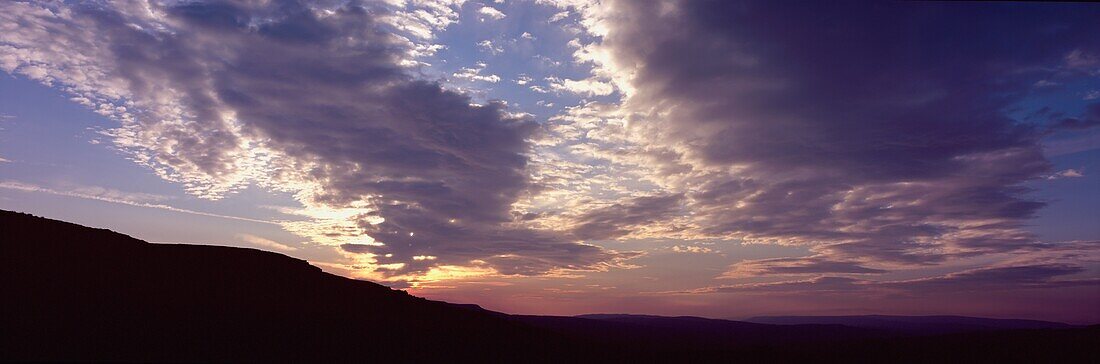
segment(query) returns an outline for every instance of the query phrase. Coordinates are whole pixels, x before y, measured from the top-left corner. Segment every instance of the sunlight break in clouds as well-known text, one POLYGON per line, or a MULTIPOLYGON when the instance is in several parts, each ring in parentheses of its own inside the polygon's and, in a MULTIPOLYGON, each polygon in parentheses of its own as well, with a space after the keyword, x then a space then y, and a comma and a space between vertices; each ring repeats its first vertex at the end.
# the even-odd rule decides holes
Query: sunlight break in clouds
POLYGON ((210 1, 0 2, 0 69, 45 84, 119 124, 98 130, 129 158, 194 195, 215 201, 253 186, 293 196, 300 205, 275 209, 294 218, 277 223, 305 243, 331 247, 330 259, 317 264, 352 277, 387 281, 394 286, 472 294, 463 283, 510 279, 513 303, 547 292, 592 293, 599 302, 633 299, 652 304, 734 307, 739 297, 703 293, 782 292, 795 305, 822 291, 921 296, 954 284, 982 289, 1026 282, 1031 296, 1096 298, 1095 283, 1099 245, 1094 236, 1047 239, 1035 221, 1061 198, 1048 192, 1094 180, 1092 163, 1080 154, 1097 149, 1100 103, 1090 96, 1100 85, 1100 29, 1097 7, 1028 4, 816 3, 795 6, 771 2, 648 0, 431 1, 425 0, 278 2, 210 1), (674 298, 631 296, 645 292, 679 292, 674 298), (624 290, 587 289, 578 279, 624 290))
MULTIPOLYGON (((1045 177, 1051 167, 1040 151, 1041 131, 1009 120, 1001 111, 1024 97, 1038 79, 1064 76, 1095 77, 1081 59, 1100 51, 1096 38, 1082 35, 1097 32, 1096 23, 1048 9, 1039 12, 1005 7, 993 12, 964 8, 913 14, 902 4, 880 7, 829 5, 796 9, 767 3, 664 1, 545 1, 580 14, 589 40, 574 39, 575 59, 594 65, 590 82, 611 82, 625 94, 617 105, 590 103, 569 110, 568 114, 551 120, 549 143, 543 150, 566 159, 602 160, 613 179, 643 169, 639 175, 670 196, 682 195, 683 208, 692 218, 682 226, 699 238, 737 239, 752 244, 809 245, 813 255, 742 263, 732 270, 738 275, 882 273, 1046 246, 1022 228, 1043 204, 1028 197, 1023 183, 1045 177), (1055 35, 1032 37, 1054 20, 1072 23, 1055 35), (1010 46, 975 48, 971 44, 991 44, 989 39, 1021 39, 1010 46), (977 17, 985 19, 989 32, 953 31, 969 27, 977 17), (932 28, 974 39, 937 38, 932 28), (830 19, 860 19, 837 28, 830 19)), ((609 221, 602 229, 623 236, 630 232, 609 221)), ((1094 256, 1097 245, 1076 246, 1094 256)), ((655 217, 667 212, 650 208, 655 217)))
POLYGON ((471 264, 508 274, 539 274, 560 269, 596 269, 631 256, 573 242, 554 232, 537 231, 513 224, 510 206, 527 187, 525 138, 538 126, 530 120, 506 115, 499 104, 472 105, 468 97, 442 89, 439 84, 411 78, 404 69, 433 33, 454 21, 454 4, 411 2, 397 6, 380 3, 315 2, 282 4, 248 2, 134 2, 78 4, 4 2, 0 13, 4 23, 0 38, 0 69, 64 89, 77 101, 120 122, 120 127, 102 131, 135 160, 199 196, 216 199, 250 184, 292 193, 306 207, 301 211, 335 211, 333 215, 314 215, 312 223, 286 222, 288 231, 338 246, 356 259, 359 269, 376 279, 428 271, 434 266, 463 266, 471 264), (414 256, 438 256, 436 260, 413 260, 414 256))

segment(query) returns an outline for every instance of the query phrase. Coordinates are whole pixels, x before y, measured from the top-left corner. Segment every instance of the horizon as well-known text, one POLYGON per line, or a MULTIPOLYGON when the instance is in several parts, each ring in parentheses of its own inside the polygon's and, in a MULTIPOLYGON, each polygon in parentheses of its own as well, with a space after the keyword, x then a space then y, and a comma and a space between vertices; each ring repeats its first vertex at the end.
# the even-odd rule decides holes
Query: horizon
POLYGON ((376 282, 417 296, 513 314, 573 316, 602 313, 741 319, 761 316, 932 315, 1030 319, 1080 324, 1100 324, 1100 57, 1100 5, 1087 3, 880 3, 791 4, 676 0, 156 1, 136 0, 95 3, 0 2, 0 208, 120 232, 148 242, 217 245, 259 249, 302 259, 334 275, 376 282))
MULTIPOLYGON (((1100 324, 1095 322, 1073 323, 1013 317, 989 317, 943 314, 913 315, 897 315, 868 313, 852 315, 764 315, 741 317, 714 317, 687 315, 668 316, 643 313, 603 312, 590 312, 573 315, 559 315, 563 317, 609 316, 615 317, 669 318, 676 319, 684 318, 713 320, 736 321, 755 323, 763 323, 757 320, 779 318, 819 318, 832 319, 855 318, 952 318, 1002 320, 1009 321, 1017 320, 1022 321, 1031 321, 1072 325, 1080 327, 1096 326, 1100 324)), ((274 250, 266 250, 256 247, 182 243, 174 242, 141 242, 154 245, 199 246, 204 246, 250 250, 279 255, 294 259, 296 258, 274 250)), ((17 211, 9 211, 15 213, 69 224, 73 223, 17 211)), ((475 303, 461 302, 447 302, 445 303, 463 306, 474 306, 482 309, 486 309, 475 303)), ((499 312, 504 314, 521 316, 537 314, 510 312, 499 312)), ((78 226, 96 229, 102 228, 74 224, 78 226)), ((129 236, 122 232, 107 230, 116 233, 129 236)), ((314 267, 320 268, 307 261, 303 261, 314 267)))

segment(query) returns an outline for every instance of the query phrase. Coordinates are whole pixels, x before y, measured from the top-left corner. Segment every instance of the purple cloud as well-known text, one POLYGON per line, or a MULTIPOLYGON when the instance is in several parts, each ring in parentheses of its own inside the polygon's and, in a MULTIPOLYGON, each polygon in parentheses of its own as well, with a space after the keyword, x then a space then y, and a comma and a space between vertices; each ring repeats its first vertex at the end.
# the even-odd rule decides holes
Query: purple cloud
POLYGON ((708 287, 682 292, 690 293, 778 292, 796 294, 813 294, 817 292, 846 291, 856 291, 884 293, 889 292, 919 295, 938 293, 1009 290, 1032 289, 1045 289, 1080 286, 1100 286, 1100 279, 1092 278, 1075 279, 1062 277, 1084 273, 1086 269, 1077 265, 1061 263, 1038 263, 1032 264, 971 269, 934 277, 908 280, 888 281, 875 281, 849 277, 821 276, 803 280, 740 284, 708 287))
POLYGON ((321 239, 354 240, 369 236, 373 244, 342 244, 345 252, 366 255, 373 264, 390 266, 383 274, 421 273, 435 266, 481 264, 507 274, 538 274, 557 269, 596 269, 632 256, 574 242, 565 235, 513 226, 512 203, 531 186, 527 170, 530 137, 538 126, 531 118, 510 116, 499 101, 475 106, 469 96, 444 89, 439 83, 415 79, 407 69, 417 34, 403 33, 396 8, 373 2, 272 2, 226 1, 222 2, 155 2, 127 4, 61 4, 13 3, 4 5, 4 23, 20 24, 0 39, 7 60, 3 69, 48 83, 59 83, 86 103, 121 121, 122 127, 111 132, 119 145, 166 178, 179 181, 198 194, 214 198, 252 183, 295 194, 308 208, 358 212, 319 228, 290 225, 296 232, 321 239), (433 256, 439 259, 412 259, 417 256, 433 256))
POLYGON ((845 261, 835 261, 823 256, 814 256, 803 258, 778 258, 755 260, 747 260, 734 264, 729 271, 723 275, 727 277, 753 276, 760 275, 794 275, 839 273, 864 274, 885 273, 885 270, 866 267, 857 262, 845 261))
POLYGON ((623 203, 619 203, 591 210, 574 219, 575 225, 572 229, 572 234, 582 240, 597 240, 617 238, 631 233, 631 228, 652 223, 658 220, 667 218, 677 213, 683 200, 683 195, 678 195, 637 197, 623 203))
POLYGON ((591 11, 606 21, 606 32, 594 45, 612 57, 599 65, 630 92, 621 105, 630 114, 634 147, 640 151, 664 150, 665 165, 688 164, 691 169, 672 171, 662 176, 671 190, 685 192, 685 210, 692 211, 700 234, 757 242, 814 246, 815 257, 759 270, 778 274, 782 269, 869 272, 862 264, 872 261, 885 267, 936 264, 949 259, 1024 249, 1039 242, 1021 227, 1044 203, 1029 198, 1023 183, 1049 174, 1050 165, 1041 152, 1042 129, 1012 119, 1005 111, 1028 95, 1035 81, 1067 69, 1069 62, 1081 69, 1100 48, 1099 25, 1090 19, 1100 14, 1095 7, 1047 7, 1012 4, 990 6, 917 4, 817 4, 795 7, 766 2, 618 1, 591 11))

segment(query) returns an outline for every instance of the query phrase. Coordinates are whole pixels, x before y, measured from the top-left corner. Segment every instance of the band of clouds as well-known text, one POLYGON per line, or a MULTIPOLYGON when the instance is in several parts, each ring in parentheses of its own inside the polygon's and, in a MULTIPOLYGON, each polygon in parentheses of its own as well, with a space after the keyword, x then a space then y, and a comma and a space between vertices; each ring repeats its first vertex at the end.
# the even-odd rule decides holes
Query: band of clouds
MULTIPOLYGON (((638 238, 708 239, 811 246, 811 256, 746 262, 731 268, 737 275, 874 274, 991 254, 1048 248, 1021 227, 1043 204, 1028 197, 1021 183, 1052 174, 1038 142, 1045 131, 1014 122, 1001 111, 1037 83, 1062 73, 1091 75, 1097 47, 1091 14, 1008 8, 987 12, 930 7, 914 15, 908 5, 808 7, 796 10, 757 3, 654 1, 539 1, 563 7, 549 22, 577 20, 591 34, 573 45, 575 62, 593 66, 591 79, 549 79, 535 91, 621 96, 619 103, 585 103, 557 116, 544 128, 496 103, 472 106, 470 98, 408 75, 408 67, 433 50, 432 35, 458 19, 453 4, 425 6, 348 2, 261 4, 244 1, 208 3, 119 2, 105 5, 3 4, 0 69, 63 88, 78 101, 121 122, 121 127, 104 132, 136 160, 202 197, 217 198, 249 184, 295 193, 310 221, 284 223, 289 231, 338 247, 359 265, 385 279, 421 274, 460 276, 467 274, 539 275, 571 270, 605 270, 639 253, 610 251, 577 241, 638 238), (1069 25, 1046 32, 1036 31, 1055 19, 1069 25), (982 31, 967 31, 975 18, 986 24, 982 31)), ((500 76, 483 74, 481 66, 454 73, 452 77, 495 84, 500 76)), ((1087 129, 1096 123, 1091 115, 1061 118, 1059 129, 1087 129)), ((505 17, 492 7, 479 8, 483 21, 505 17)))
MULTIPOLYGON (((101 3, 3 3, 0 18, 5 23, 0 40, 0 69, 58 87, 72 95, 74 100, 120 122, 121 127, 103 131, 120 148, 167 180, 179 182, 195 195, 216 199, 250 184, 294 194, 304 207, 297 212, 311 220, 282 223, 291 232, 339 247, 367 278, 413 277, 439 267, 463 267, 500 274, 538 275, 563 270, 603 270, 636 253, 620 253, 573 241, 567 234, 535 230, 515 224, 511 206, 530 185, 526 169, 529 138, 538 126, 529 118, 508 114, 498 102, 475 106, 469 97, 412 77, 406 68, 417 63, 416 57, 432 51, 431 35, 456 20, 455 5, 407 4, 397 7, 375 1, 267 2, 237 1, 199 2, 126 1, 101 3)), ((500 19, 503 13, 482 11, 488 18, 500 19)))
MULTIPOLYGON (((1052 174, 1039 142, 1049 130, 1012 119, 1004 112, 1032 91, 1036 81, 1098 76, 1100 47, 1097 37, 1096 7, 1056 8, 1036 6, 947 6, 895 3, 872 7, 849 3, 791 6, 762 2, 622 1, 542 1, 578 15, 588 33, 571 42, 576 62, 594 67, 588 82, 611 84, 623 96, 618 104, 590 103, 579 105, 552 119, 542 145, 547 160, 581 160, 593 166, 582 172, 549 164, 540 165, 560 182, 562 196, 594 173, 614 176, 603 186, 645 185, 648 195, 683 196, 676 214, 660 208, 622 222, 606 220, 599 227, 603 237, 670 237, 730 239, 751 243, 811 246, 812 256, 753 261, 735 265, 727 276, 806 274, 878 274, 1048 246, 1024 229, 1025 223, 1045 204, 1030 197, 1024 183, 1067 173, 1052 174), (633 220, 666 227, 640 236, 633 220)), ((1098 104, 1090 105, 1083 116, 1050 115, 1049 127, 1061 130, 1092 128, 1098 104)), ((583 231, 597 231, 582 211, 572 226, 583 231)), ((625 192, 615 204, 626 207, 639 197, 625 192)), ((1096 246, 1083 246, 1082 255, 1095 254, 1096 246)))

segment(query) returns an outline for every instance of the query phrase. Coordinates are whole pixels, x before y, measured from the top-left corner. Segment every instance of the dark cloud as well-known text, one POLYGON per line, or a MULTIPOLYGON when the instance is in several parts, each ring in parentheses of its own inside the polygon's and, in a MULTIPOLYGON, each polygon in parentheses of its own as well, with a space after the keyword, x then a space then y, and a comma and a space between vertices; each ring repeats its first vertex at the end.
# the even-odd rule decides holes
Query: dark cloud
POLYGON ((831 260, 824 256, 814 256, 805 258, 777 258, 745 261, 734 264, 726 275, 731 277, 742 276, 769 275, 788 275, 842 273, 861 274, 884 273, 888 271, 884 270, 866 267, 856 262, 831 260))
POLYGON ((815 293, 830 292, 848 292, 862 289, 865 281, 856 278, 823 276, 805 280, 733 285, 710 287, 689 291, 684 293, 804 293, 811 292, 815 293))
MULTIPOLYGON (((660 117, 635 124, 659 132, 642 142, 676 151, 698 171, 734 171, 706 174, 687 194, 688 208, 698 214, 701 228, 706 234, 741 237, 751 241, 787 244, 823 244, 816 250, 836 261, 870 261, 899 264, 931 264, 953 257, 1019 249, 1035 243, 1035 238, 1020 228, 1044 203, 1030 200, 1021 184, 1050 171, 1039 144, 1044 130, 1009 118, 1004 112, 1027 95, 1036 81, 1066 68, 1067 63, 1083 64, 1100 49, 1098 6, 1047 7, 1027 4, 823 3, 796 6, 773 2, 687 1, 618 1, 610 9, 608 32, 600 45, 612 54, 616 65, 631 65, 633 93, 624 105, 634 112, 660 117)), ((810 260, 795 266, 811 267, 821 263, 810 260)))
POLYGON ((680 209, 684 196, 680 194, 663 196, 648 196, 634 198, 624 203, 617 203, 612 205, 591 210, 586 212, 574 220, 575 225, 572 229, 572 234, 581 240, 596 240, 616 238, 624 236, 630 233, 632 228, 652 223, 656 221, 674 216, 680 209))
MULTIPOLYGON (((1086 111, 1079 117, 1068 117, 1057 119, 1051 126, 1052 129, 1068 129, 1072 130, 1077 129, 1085 129, 1100 126, 1100 103, 1092 103, 1086 107, 1086 111)), ((1051 115, 1054 117, 1063 116, 1061 115, 1051 115)))
POLYGON ((1048 264, 1040 264, 983 268, 953 273, 944 276, 904 281, 877 283, 883 287, 919 292, 978 291, 998 290, 1003 289, 1010 290, 1036 288, 1054 288, 1072 286, 1100 286, 1100 279, 1091 278, 1081 279, 1059 279, 1062 277, 1082 273, 1086 271, 1083 267, 1071 264, 1052 263, 1048 264))
POLYGON ((921 295, 958 292, 1034 289, 1045 289, 1078 286, 1100 286, 1100 279, 1093 278, 1075 279, 1064 277, 1087 272, 1084 268, 1077 265, 1061 263, 1041 263, 973 269, 935 277, 910 280, 888 281, 876 281, 847 277, 821 276, 806 280, 728 285, 697 289, 686 293, 778 292, 797 294, 812 294, 820 292, 842 291, 874 291, 921 295))
POLYGON ((194 177, 193 185, 220 182, 234 176, 261 179, 274 188, 297 192, 304 203, 336 208, 359 208, 374 211, 356 217, 358 229, 329 229, 324 236, 352 238, 365 233, 385 246, 343 244, 348 253, 374 253, 379 264, 407 263, 393 273, 419 272, 439 264, 467 265, 476 260, 508 274, 539 274, 555 269, 595 269, 630 256, 572 242, 567 237, 513 226, 512 205, 529 186, 527 140, 538 126, 529 118, 508 116, 501 102, 475 106, 467 95, 445 90, 439 83, 413 79, 402 65, 413 46, 383 19, 395 15, 385 4, 372 2, 220 1, 216 2, 173 2, 125 5, 90 4, 52 5, 54 14, 39 12, 48 6, 23 5, 21 21, 46 23, 45 34, 23 29, 29 45, 76 44, 56 58, 58 77, 75 84, 88 78, 64 78, 65 67, 97 70, 101 84, 74 85, 132 103, 133 132, 151 137, 131 143, 149 153, 157 168, 194 177), (271 158, 272 164, 246 170, 240 163, 250 158, 271 158), (62 56, 82 57, 89 65, 70 66, 62 56), (413 261, 414 256, 433 256, 437 259, 413 261))

